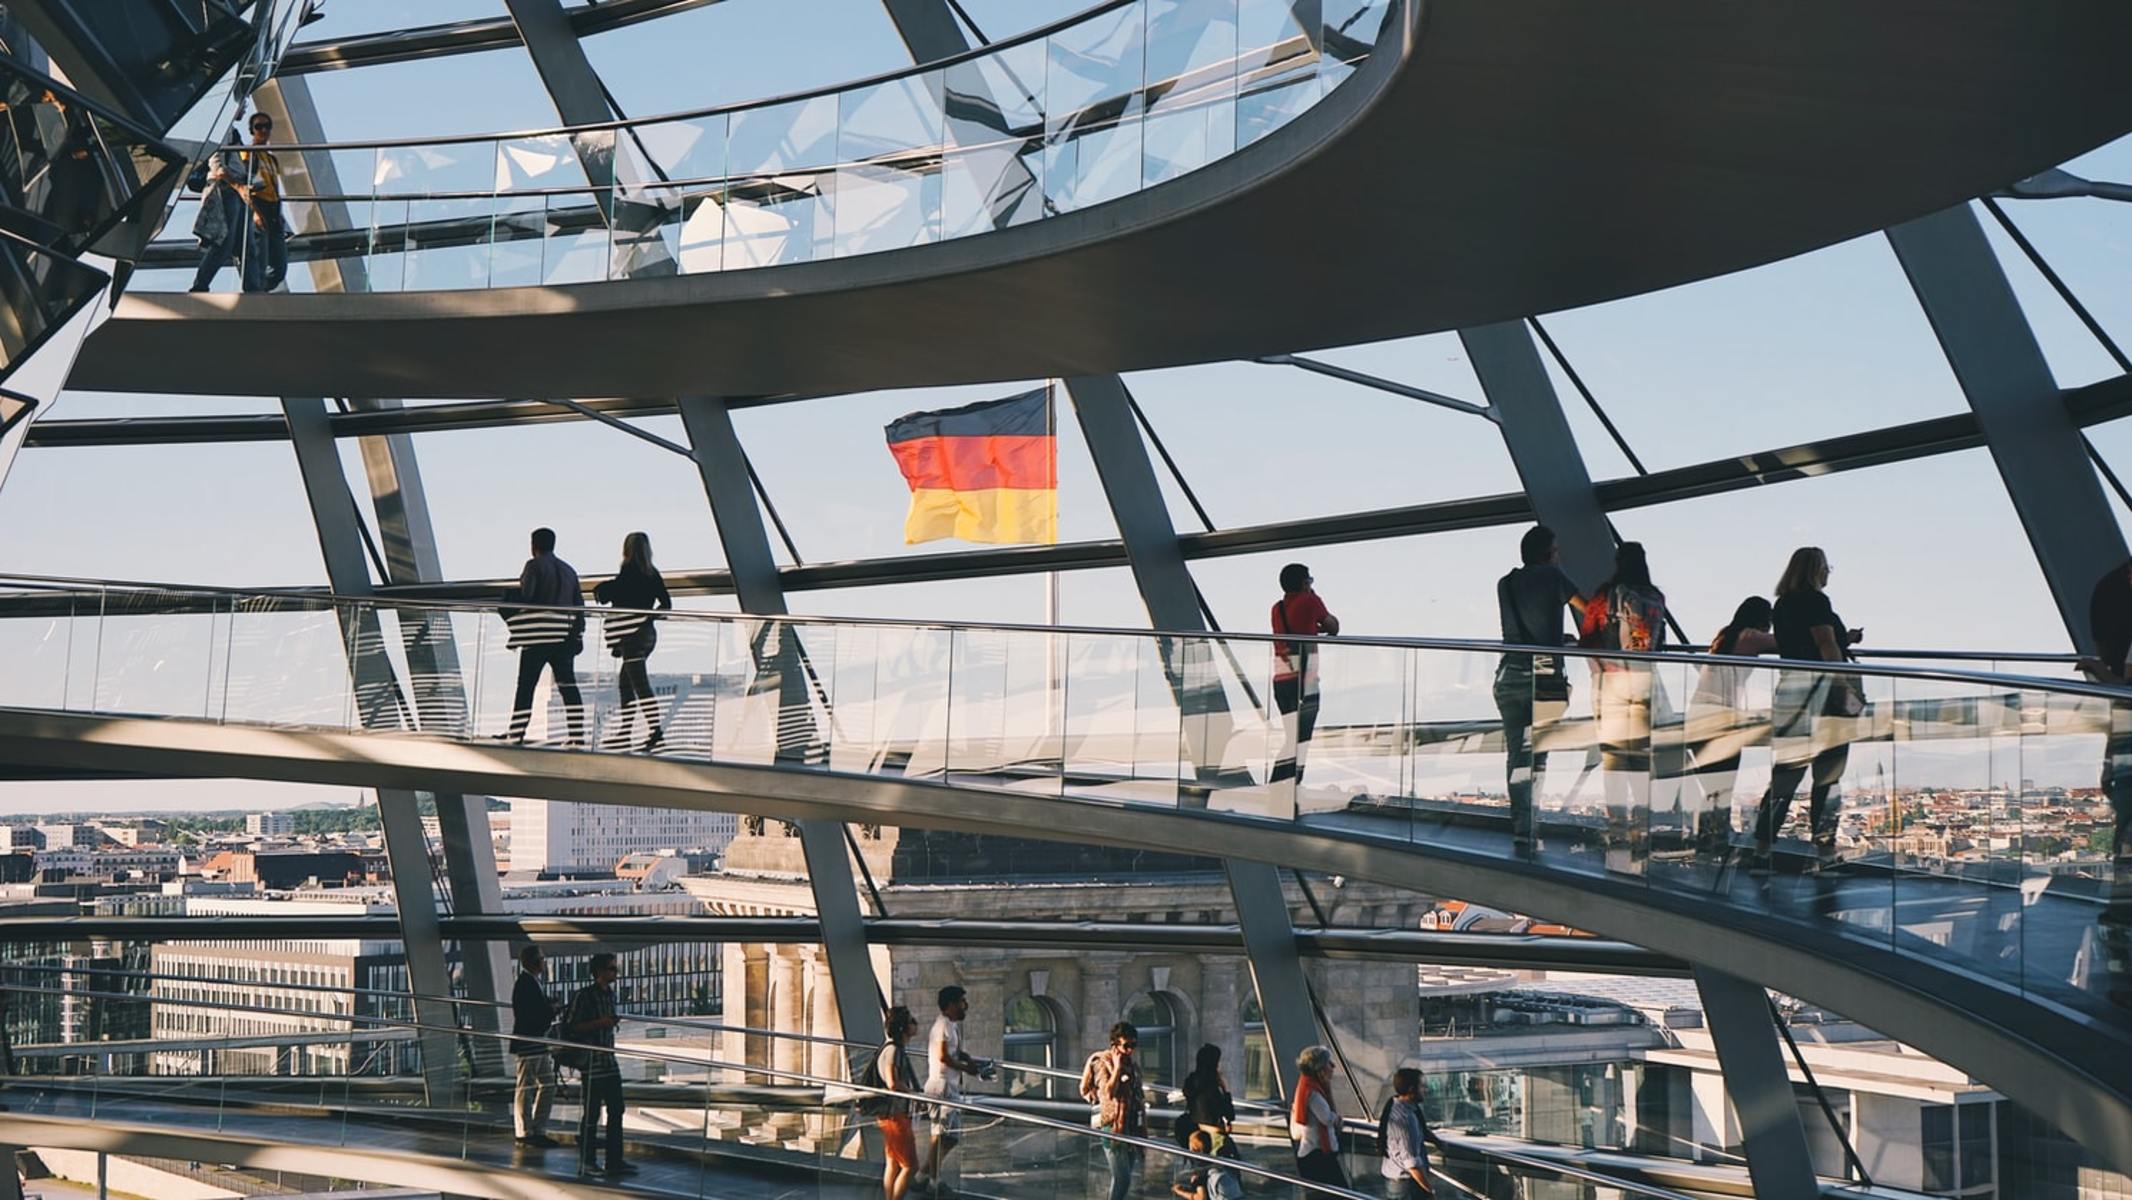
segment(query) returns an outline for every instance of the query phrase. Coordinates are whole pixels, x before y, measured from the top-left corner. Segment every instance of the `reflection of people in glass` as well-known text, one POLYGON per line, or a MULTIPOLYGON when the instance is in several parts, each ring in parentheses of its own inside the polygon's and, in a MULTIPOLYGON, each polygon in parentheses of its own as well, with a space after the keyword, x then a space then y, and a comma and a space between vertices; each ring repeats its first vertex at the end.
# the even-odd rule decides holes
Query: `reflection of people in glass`
MULTIPOLYGON (((1312 736, 1320 705, 1317 657, 1315 643, 1278 641, 1273 644, 1276 664, 1272 687, 1276 706, 1284 718, 1284 739, 1281 756, 1269 774, 1269 782, 1301 779, 1300 760, 1312 736)), ((1314 581, 1306 565, 1293 562, 1283 567, 1278 578, 1284 595, 1271 608, 1272 633, 1284 635, 1337 635, 1341 626, 1312 588, 1314 581)))
MULTIPOLYGON (((1514 844, 1520 850, 1529 850, 1536 834, 1531 801, 1543 771, 1534 747, 1538 728, 1556 722, 1568 708, 1569 685, 1563 656, 1505 653, 1498 666, 1492 691, 1501 718, 1506 757, 1506 780, 1514 844)), ((1501 577, 1496 588, 1503 641, 1507 643, 1540 646, 1564 644, 1562 614, 1565 606, 1581 615, 1586 602, 1560 566, 1559 547, 1555 533, 1543 524, 1527 530, 1520 543, 1521 566, 1501 577)))
POLYGON ((633 531, 624 539, 621 564, 614 577, 595 586, 594 599, 619 609, 638 611, 609 614, 603 625, 605 643, 620 662, 618 669, 619 709, 606 741, 617 747, 629 745, 639 719, 648 733, 642 751, 654 749, 664 733, 657 724, 656 703, 648 678, 648 658, 656 644, 656 629, 651 610, 671 610, 673 606, 669 591, 655 568, 648 534, 633 531))
MULTIPOLYGON (((2096 658, 2084 660, 2080 666, 2098 681, 2122 686, 2132 680, 2132 593, 2132 559, 2106 572, 2091 592, 2089 619, 2090 634, 2096 658)), ((2114 888, 2132 903, 2132 844, 2132 702, 2111 704, 2101 787, 2113 811, 2113 827, 2109 851, 2115 874, 2114 888)))
MULTIPOLYGON (((1767 869, 1776 834, 1782 828, 1799 784, 1812 772, 1808 825, 1818 860, 1833 860, 1840 798, 1835 793, 1848 762, 1849 739, 1831 719, 1855 717, 1863 710, 1863 697, 1855 676, 1820 670, 1787 670, 1779 673, 1772 705, 1771 732, 1773 751, 1772 779, 1757 816, 1756 869, 1767 869)), ((1825 552, 1816 546, 1796 549, 1777 586, 1772 626, 1780 658, 1813 662, 1843 662, 1863 636, 1863 629, 1846 629, 1824 591, 1831 569, 1825 552)))
MULTIPOLYGON (((1608 815, 1607 869, 1633 873, 1640 869, 1648 832, 1638 814, 1647 816, 1651 786, 1652 663, 1642 660, 1593 658, 1595 707, 1608 815)), ((1589 597, 1583 612, 1581 643, 1589 649, 1649 652, 1660 649, 1665 617, 1665 597, 1652 581, 1643 545, 1626 541, 1617 548, 1614 574, 1589 597)))
MULTIPOLYGON (((1714 854, 1728 851, 1733 830, 1732 800, 1743 749, 1748 739, 1745 690, 1752 667, 1711 663, 1701 671, 1690 703, 1687 738, 1694 761, 1693 774, 1705 801, 1694 834, 1702 853, 1714 854)), ((1772 632, 1772 603, 1758 595, 1742 600, 1730 622, 1713 639, 1708 653, 1718 656, 1755 657, 1777 648, 1772 632)))

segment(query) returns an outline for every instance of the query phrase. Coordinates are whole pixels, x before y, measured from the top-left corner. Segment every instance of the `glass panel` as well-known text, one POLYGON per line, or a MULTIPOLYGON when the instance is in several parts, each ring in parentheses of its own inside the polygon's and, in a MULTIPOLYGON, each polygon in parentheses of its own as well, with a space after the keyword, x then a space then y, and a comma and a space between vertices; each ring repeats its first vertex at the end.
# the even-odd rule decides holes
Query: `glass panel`
POLYGON ((547 195, 546 227, 547 235, 542 244, 544 258, 542 282, 547 285, 604 281, 608 277, 612 261, 610 237, 606 219, 591 195, 580 193, 547 195))
POLYGON ((836 254, 847 255, 899 248, 936 240, 939 234, 941 176, 937 165, 942 133, 942 74, 935 72, 848 91, 840 96, 838 160, 846 166, 837 173, 836 254))
POLYGON ((403 286, 408 290, 485 288, 490 286, 490 247, 495 201, 486 196, 476 198, 409 201, 405 204, 407 235, 403 286))
POLYGON ((942 167, 942 237, 957 237, 1015 225, 1047 215, 1041 182, 1045 125, 1043 104, 1048 58, 1046 43, 1032 42, 951 65, 944 70, 944 141, 947 148, 942 167))
POLYGON ((503 172, 496 142, 469 142, 380 148, 376 155, 372 185, 374 196, 419 197, 442 194, 487 195, 497 189, 503 172))
POLYGON ((833 237, 834 172, 819 169, 833 165, 836 155, 837 97, 830 95, 743 111, 732 116, 730 142, 731 188, 727 212, 728 268, 807 261, 828 253, 833 237))
POLYGON ((1141 117, 1144 104, 1145 38, 1145 0, 1141 0, 1056 33, 1050 39, 1045 101, 1047 138, 1045 162, 1046 192, 1059 211, 1081 208, 1136 191, 1141 180, 1141 117))
POLYGON ((1298 5, 1289 0, 1240 0, 1236 143, 1239 147, 1251 144, 1296 117, 1318 98, 1320 85, 1315 71, 1320 57, 1314 42, 1320 30, 1305 26, 1303 14, 1316 12, 1317 5, 1298 5))
POLYGON ((1144 185, 1162 182, 1195 169, 1234 151, 1236 116, 1237 0, 1148 0, 1144 185))

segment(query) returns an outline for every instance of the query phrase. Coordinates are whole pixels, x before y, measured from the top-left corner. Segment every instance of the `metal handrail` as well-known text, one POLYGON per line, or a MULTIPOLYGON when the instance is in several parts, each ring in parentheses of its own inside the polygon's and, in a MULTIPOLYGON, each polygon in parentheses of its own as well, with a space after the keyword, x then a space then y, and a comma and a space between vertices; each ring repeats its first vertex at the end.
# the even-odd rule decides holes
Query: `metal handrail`
POLYGON ((494 615, 501 606, 520 611, 558 611, 590 618, 624 614, 694 622, 774 624, 802 627, 853 627, 1036 634, 1231 643, 1306 643, 1326 647, 1438 650, 1482 654, 1555 654, 1579 659, 1817 671, 1825 674, 2025 687, 2125 703, 2132 686, 1973 671, 1699 653, 1618 650, 1448 638, 1321 635, 1133 629, 1105 627, 940 620, 914 621, 885 618, 731 614, 674 609, 648 610, 588 605, 543 605, 516 601, 410 600, 387 597, 353 597, 314 589, 241 589, 25 575, 0 575, 0 589, 15 586, 133 591, 230 598, 281 599, 317 606, 366 606, 380 610, 425 612, 444 611, 494 615))
MULTIPOLYGON (((1155 1151, 1175 1159, 1224 1168, 1311 1193, 1349 1200, 1373 1200, 1361 1192, 1297 1179, 1240 1161, 1195 1153, 1174 1144, 1139 1136, 1094 1130, 1087 1126, 942 1096, 922 1095, 768 1066, 597 1045, 543 1036, 526 1036, 369 1015, 316 1014, 184 1000, 170 1000, 173 1006, 227 1008, 269 1015, 346 1017, 372 1026, 544 1046, 548 1048, 610 1054, 616 1057, 764 1076, 861 1095, 877 1096, 951 1109, 1009 1123, 1067 1133, 1079 1138, 1096 1138, 1155 1151)), ((135 1001, 146 999, 138 994, 14 987, 21 992, 135 1001)), ((95 1043, 84 1043, 83 1054, 95 1054, 95 1043)))

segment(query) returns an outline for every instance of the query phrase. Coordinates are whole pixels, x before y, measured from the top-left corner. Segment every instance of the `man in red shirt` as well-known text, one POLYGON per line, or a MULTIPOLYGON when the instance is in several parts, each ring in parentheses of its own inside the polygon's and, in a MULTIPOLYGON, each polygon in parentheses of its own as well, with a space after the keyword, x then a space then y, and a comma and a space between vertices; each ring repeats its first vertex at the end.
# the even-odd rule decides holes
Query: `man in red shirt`
MULTIPOLYGON (((1269 775, 1269 782, 1300 779, 1301 748, 1309 743, 1319 712, 1319 684, 1315 643, 1283 640, 1274 642, 1275 666, 1272 691, 1285 727, 1282 754, 1269 775)), ((1271 631, 1278 635, 1338 635, 1340 624, 1312 588, 1314 581, 1307 566, 1293 562, 1283 567, 1278 578, 1284 594, 1271 608, 1271 631)))

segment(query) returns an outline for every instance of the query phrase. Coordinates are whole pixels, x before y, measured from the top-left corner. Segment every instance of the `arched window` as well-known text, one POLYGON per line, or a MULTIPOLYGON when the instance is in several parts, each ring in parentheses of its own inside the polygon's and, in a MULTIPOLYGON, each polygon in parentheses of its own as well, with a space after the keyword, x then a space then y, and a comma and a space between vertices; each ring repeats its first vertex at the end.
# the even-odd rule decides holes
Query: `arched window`
POLYGON ((1123 1019, 1135 1026, 1138 1032, 1138 1057, 1148 1082, 1159 1090, 1174 1088, 1180 1080, 1176 1054, 1178 1034, 1174 1005, 1162 992, 1141 995, 1127 1010, 1123 1019))
MULTIPOLYGON (((1059 1018, 1053 1006, 1041 998, 1025 994, 1010 1001, 1004 1013, 1003 1056, 1006 1062, 1041 1068, 1057 1068, 1059 1018)), ((1051 1097, 1056 1090, 1047 1077, 1031 1072, 1008 1071, 1006 1081, 1011 1095, 1036 1095, 1051 1097)))
POLYGON ((1271 1046, 1259 1000, 1255 995, 1246 1000, 1241 1016, 1243 1065, 1241 1099, 1265 1100, 1278 1098, 1277 1077, 1271 1046))

